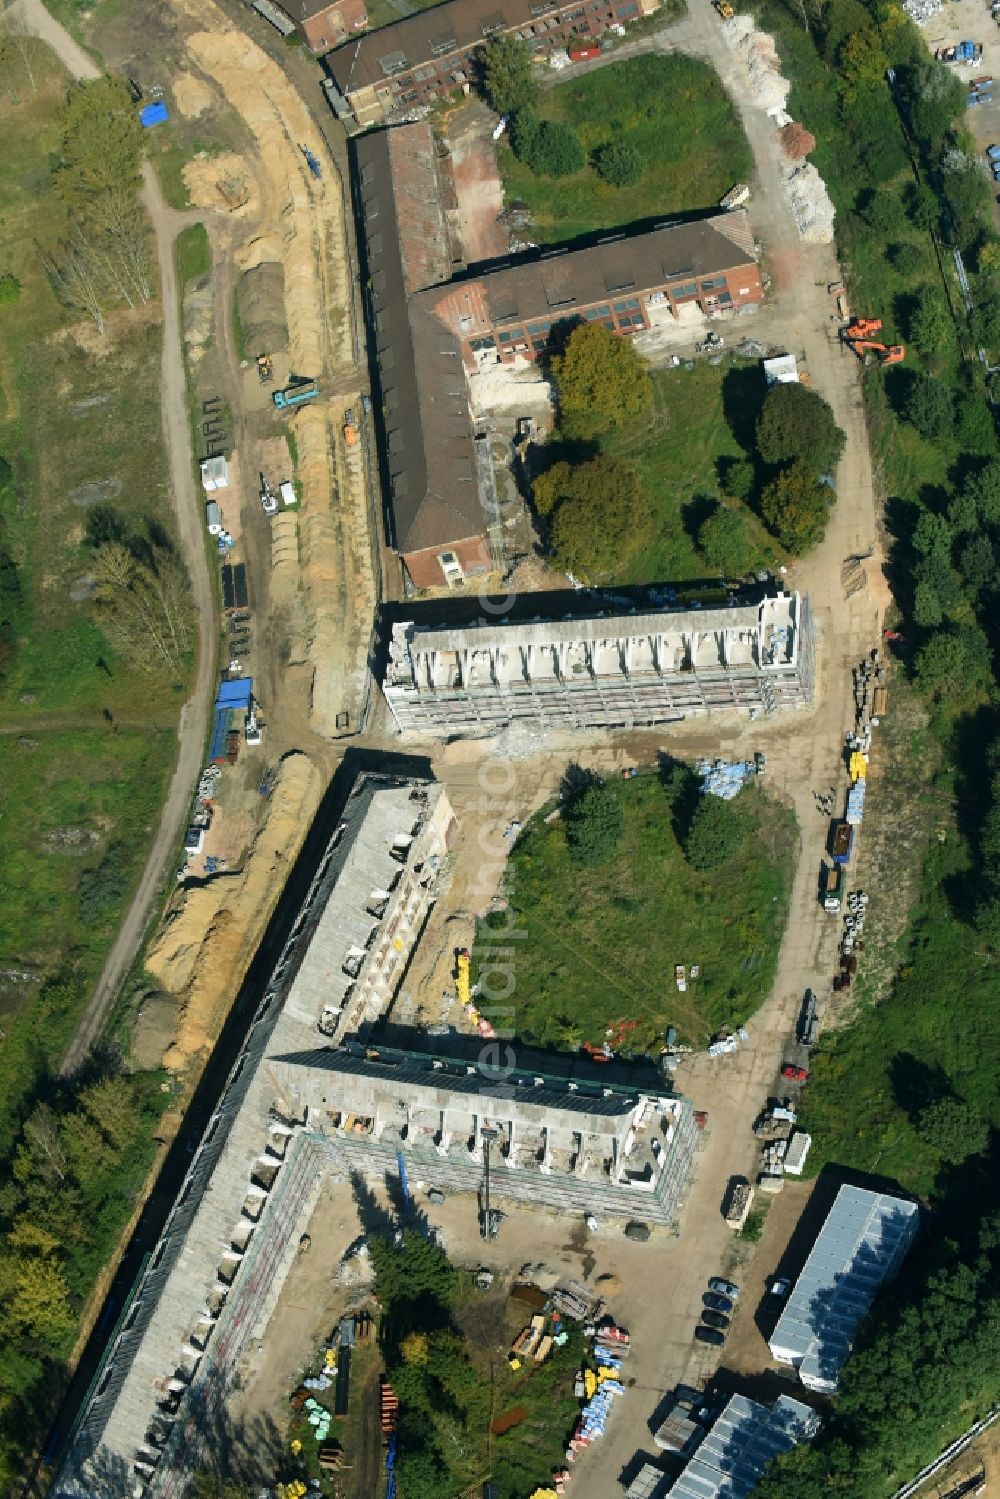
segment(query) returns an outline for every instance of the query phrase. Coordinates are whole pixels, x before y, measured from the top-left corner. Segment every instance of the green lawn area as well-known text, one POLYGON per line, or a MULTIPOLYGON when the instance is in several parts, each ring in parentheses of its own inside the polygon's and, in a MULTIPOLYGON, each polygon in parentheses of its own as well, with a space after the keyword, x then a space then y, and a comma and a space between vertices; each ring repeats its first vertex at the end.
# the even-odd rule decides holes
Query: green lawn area
POLYGON ((187 227, 178 235, 175 244, 179 275, 183 286, 205 275, 210 271, 212 264, 211 250, 207 232, 204 225, 199 223, 187 227))
MULTIPOLYGON (((615 581, 624 585, 700 579, 711 573, 695 544, 697 529, 719 494, 718 459, 748 457, 736 433, 747 443, 765 387, 758 366, 741 366, 729 361, 717 367, 698 361, 692 370, 681 368, 652 371, 654 398, 652 409, 633 426, 601 439, 602 449, 628 460, 638 471, 652 503, 653 521, 649 536, 623 563, 615 581)), ((754 565, 779 561, 780 548, 751 510, 741 506, 749 522, 749 533, 757 547, 754 565)))
POLYGON ((501 146, 500 159, 507 203, 524 202, 533 214, 529 235, 540 243, 563 240, 663 215, 712 208, 733 184, 748 177, 753 160, 739 120, 714 70, 703 62, 684 56, 646 55, 615 63, 542 92, 538 111, 541 117, 571 124, 587 154, 611 140, 635 147, 646 161, 646 171, 635 185, 621 189, 606 184, 591 165, 564 179, 537 177, 515 158, 508 145, 501 146))
POLYGON ((671 1023, 688 1041, 703 1042, 720 1027, 742 1025, 766 997, 773 979, 797 851, 797 830, 791 812, 750 787, 741 794, 754 811, 758 827, 733 860, 706 876, 691 870, 676 839, 668 796, 657 772, 647 772, 620 785, 626 831, 611 863, 589 870, 570 856, 561 819, 548 823, 541 812, 523 831, 508 862, 505 887, 520 935, 514 947, 515 993, 503 1003, 514 1007, 513 1028, 521 1039, 560 1047, 603 1041, 607 1026, 633 1017, 640 1022, 631 1042, 636 1050, 657 1047, 671 1023), (677 963, 701 964, 701 976, 681 995, 672 976, 677 963))

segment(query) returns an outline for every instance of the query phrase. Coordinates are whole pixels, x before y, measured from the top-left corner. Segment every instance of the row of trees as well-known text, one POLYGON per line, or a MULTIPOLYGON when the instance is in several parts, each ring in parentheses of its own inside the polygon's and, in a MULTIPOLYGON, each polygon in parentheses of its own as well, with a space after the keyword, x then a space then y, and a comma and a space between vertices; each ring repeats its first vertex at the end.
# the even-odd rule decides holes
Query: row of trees
POLYGON ((996 1290, 1000 1263, 1000 1216, 988 1212, 975 1233, 962 1243, 943 1236, 893 1294, 882 1299, 873 1325, 844 1367, 836 1414, 825 1422, 814 1445, 798 1447, 772 1465, 756 1492, 760 1499, 825 1499, 832 1493, 850 1494, 853 1499, 881 1499, 910 1478, 958 1432, 1000 1400, 1000 1369, 995 1354, 1000 1332, 1000 1297, 996 1290))
POLYGON ((157 523, 147 518, 144 531, 137 531, 111 506, 97 506, 88 514, 87 539, 93 548, 96 583, 94 602, 98 622, 113 648, 138 670, 148 675, 164 675, 172 682, 182 674, 193 648, 196 622, 185 567, 168 533, 157 523))
POLYGON ((58 245, 39 248, 42 264, 57 296, 65 305, 93 319, 100 332, 104 333, 107 308, 113 303, 136 304, 147 302, 154 293, 147 227, 138 203, 143 151, 142 131, 125 80, 109 75, 72 85, 61 111, 61 143, 58 163, 54 170, 56 192, 67 210, 67 232, 58 245))
POLYGON ((132 1076, 109 1074, 63 1090, 51 1084, 25 1120, 9 1167, 0 1186, 0 1484, 12 1480, 25 1438, 37 1432, 38 1416, 48 1409, 48 1385, 67 1356, 74 1337, 81 1305, 142 1185, 152 1154, 151 1136, 162 1102, 157 1078, 149 1073, 132 1076))

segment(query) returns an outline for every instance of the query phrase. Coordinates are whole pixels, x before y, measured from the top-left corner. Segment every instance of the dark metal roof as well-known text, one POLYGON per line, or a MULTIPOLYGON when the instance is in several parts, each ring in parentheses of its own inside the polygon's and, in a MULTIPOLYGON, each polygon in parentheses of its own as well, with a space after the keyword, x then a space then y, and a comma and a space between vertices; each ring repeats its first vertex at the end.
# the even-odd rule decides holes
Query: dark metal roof
MULTIPOLYGON (((460 346, 456 337, 416 298, 408 303, 400 238, 407 230, 400 224, 389 139, 392 131, 382 130, 355 139, 356 175, 367 257, 371 319, 379 363, 385 449, 391 488, 395 546, 401 554, 444 545, 484 534, 486 526, 477 480, 476 454, 460 346)), ((397 127, 405 131, 430 130, 426 125, 397 127)))

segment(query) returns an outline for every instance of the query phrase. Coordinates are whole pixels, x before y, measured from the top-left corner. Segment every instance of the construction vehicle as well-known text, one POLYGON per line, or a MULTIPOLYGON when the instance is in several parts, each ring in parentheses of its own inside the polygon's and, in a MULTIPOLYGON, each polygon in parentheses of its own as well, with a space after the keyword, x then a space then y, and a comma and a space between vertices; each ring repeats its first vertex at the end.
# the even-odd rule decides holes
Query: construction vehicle
POLYGON ((257 712, 257 703, 252 698, 246 718, 245 727, 245 739, 248 746, 256 746, 261 744, 263 735, 263 725, 260 721, 257 712))
POLYGON ((882 331, 882 319, 855 318, 842 332, 843 340, 863 362, 867 363, 869 352, 874 355, 880 365, 891 365, 899 363, 905 358, 905 348, 901 345, 887 345, 872 336, 882 331))
POLYGON ((258 356, 256 363, 259 379, 261 384, 265 384, 270 383, 273 378, 273 365, 272 358, 268 353, 263 353, 258 356))
POLYGON ((322 172, 320 164, 314 153, 307 146, 300 144, 300 148, 312 175, 318 180, 322 180, 322 172))
POLYGON ((854 827, 845 821, 839 820, 833 824, 831 851, 831 856, 835 865, 845 867, 849 862, 853 848, 854 832, 854 827))
POLYGON ((727 20, 732 19, 735 13, 733 6, 726 0, 712 0, 713 6, 722 20, 727 20))
POLYGON ((284 388, 276 390, 272 393, 272 400, 276 409, 281 410, 298 406, 316 399, 319 393, 318 386, 315 381, 304 378, 292 378, 288 386, 284 388))
POLYGON ((480 1194, 479 1224, 481 1237, 488 1241, 495 1239, 498 1234, 503 1215, 500 1211, 491 1207, 490 1196, 490 1157, 491 1147, 499 1132, 491 1127, 484 1127, 481 1131, 484 1155, 484 1174, 480 1194))
POLYGON ((940 48, 935 51, 935 57, 939 62, 972 65, 978 62, 982 58, 983 48, 982 44, 969 40, 964 40, 951 46, 940 48))
POLYGON ((353 409, 348 409, 345 413, 343 428, 343 434, 346 445, 351 446, 357 445, 359 438, 358 428, 355 419, 353 409))
POLYGON ((471 991, 470 978, 471 956, 468 949, 464 948, 457 953, 455 974, 456 986, 456 996, 460 1005, 464 1007, 469 1004, 471 991))
POLYGON ((270 517, 278 511, 278 501, 270 487, 264 474, 260 473, 260 484, 259 495, 264 513, 270 517))
POLYGON ((829 866, 824 863, 822 867, 822 903, 825 911, 834 914, 840 911, 841 907, 843 890, 843 870, 839 865, 829 866))

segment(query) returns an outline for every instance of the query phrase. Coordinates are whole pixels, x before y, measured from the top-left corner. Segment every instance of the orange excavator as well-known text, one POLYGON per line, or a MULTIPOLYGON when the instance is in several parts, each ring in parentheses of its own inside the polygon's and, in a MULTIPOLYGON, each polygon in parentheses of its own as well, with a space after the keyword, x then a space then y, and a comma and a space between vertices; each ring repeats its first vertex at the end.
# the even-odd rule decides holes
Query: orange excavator
POLYGON ((888 345, 876 339, 873 335, 880 333, 883 327, 882 319, 855 318, 842 332, 843 339, 861 361, 867 363, 869 354, 873 354, 879 364, 888 366, 900 363, 905 357, 905 348, 902 344, 888 345))

